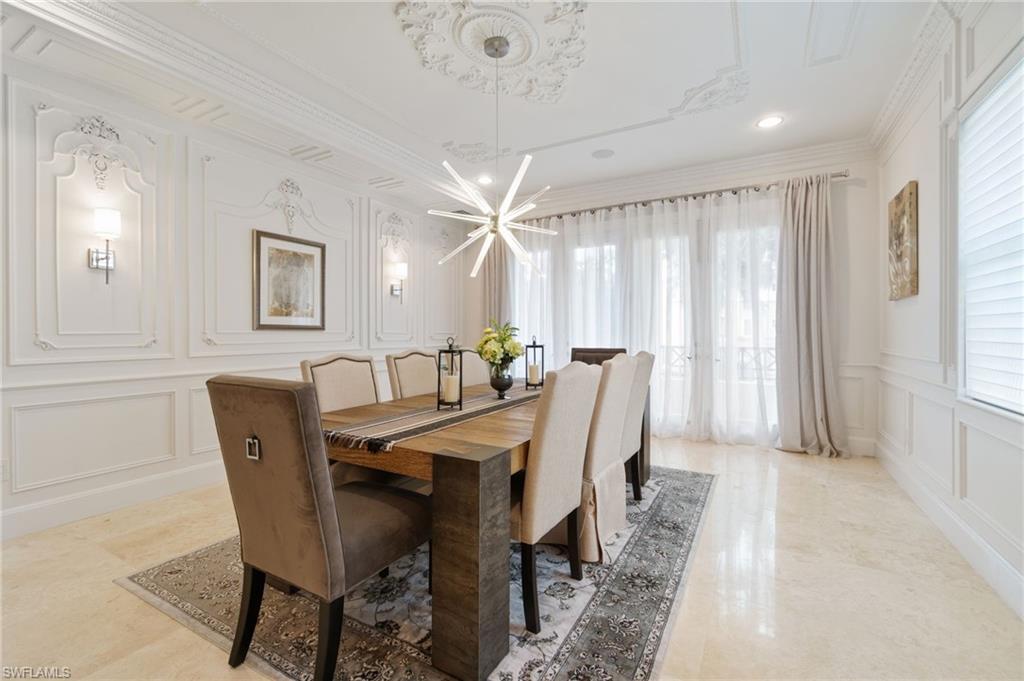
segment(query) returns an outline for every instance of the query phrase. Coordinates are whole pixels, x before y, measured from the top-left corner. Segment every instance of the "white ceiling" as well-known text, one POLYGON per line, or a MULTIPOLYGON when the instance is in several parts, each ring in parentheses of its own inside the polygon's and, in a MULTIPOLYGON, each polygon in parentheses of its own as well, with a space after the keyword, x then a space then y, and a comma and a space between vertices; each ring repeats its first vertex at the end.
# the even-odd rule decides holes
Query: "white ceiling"
MULTIPOLYGON (((135 9, 434 162, 448 159, 468 176, 493 168, 493 162, 465 153, 481 142, 484 155, 494 156, 494 96, 485 92, 493 73, 484 59, 473 87, 457 79, 472 72, 477 46, 492 31, 508 34, 524 62, 501 76, 508 85, 514 78, 516 91, 501 97, 501 141, 516 156, 527 150, 536 157, 524 186, 565 186, 866 136, 886 97, 906 63, 928 4, 911 2, 703 3, 590 3, 576 8, 520 1, 506 4, 460 3, 426 6, 427 17, 402 3, 199 2, 193 3, 135 3, 135 9), (786 123, 771 131, 758 130, 753 123, 770 112, 783 115, 786 123), (421 53, 414 45, 423 25, 434 29, 421 53), (597 149, 613 149, 611 158, 594 159, 597 149), (527 76, 539 77, 534 88, 525 86, 527 76), (424 58, 441 60, 424 66, 424 58)), ((506 180, 518 161, 506 157, 499 172, 506 180)))

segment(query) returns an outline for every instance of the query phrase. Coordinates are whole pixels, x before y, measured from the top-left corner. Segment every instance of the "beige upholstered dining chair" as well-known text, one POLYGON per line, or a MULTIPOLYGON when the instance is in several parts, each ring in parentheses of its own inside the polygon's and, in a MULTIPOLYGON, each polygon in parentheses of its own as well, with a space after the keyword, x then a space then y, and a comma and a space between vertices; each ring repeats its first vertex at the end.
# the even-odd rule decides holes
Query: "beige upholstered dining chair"
MULTIPOLYGON (((303 360, 300 365, 303 380, 314 384, 321 411, 332 411, 380 402, 376 373, 372 357, 337 353, 312 360, 303 360)), ((397 476, 353 464, 335 461, 330 468, 335 485, 361 480, 388 482, 397 476)))
POLYGON ((345 594, 355 586, 430 539, 430 499, 406 490, 360 481, 335 488, 330 477, 316 393, 310 383, 232 376, 219 376, 206 381, 240 534, 241 558, 244 568, 241 606, 228 663, 234 668, 244 661, 255 631, 268 574, 300 587, 319 599, 319 632, 314 680, 333 680, 340 643, 345 594))
POLYGON ((638 360, 625 354, 619 354, 601 364, 601 377, 588 439, 583 478, 580 541, 582 559, 589 562, 601 562, 604 557, 603 544, 627 526, 624 491, 626 482, 621 456, 622 439, 626 416, 626 409, 638 360))
POLYGON ((648 392, 655 359, 653 354, 641 350, 634 356, 636 360, 636 369, 627 404, 622 441, 621 459, 629 466, 634 500, 642 500, 642 491, 640 453, 644 415, 648 392))
POLYGON ((462 356, 462 363, 463 383, 465 386, 482 384, 488 383, 490 379, 490 366, 481 358, 477 352, 470 350, 465 350, 462 356))
POLYGON ((300 365, 303 380, 312 383, 316 386, 317 396, 321 411, 332 411, 379 402, 380 398, 373 357, 368 356, 344 354, 338 353, 312 360, 303 360, 300 365))
POLYGON ((386 355, 387 367, 393 400, 434 392, 437 390, 437 361, 436 354, 421 350, 410 350, 402 353, 386 355))
POLYGON ((522 568, 522 593, 527 631, 540 632, 539 608, 536 577, 535 546, 553 528, 565 521, 569 529, 567 540, 572 578, 582 579, 582 566, 580 561, 578 525, 581 487, 584 473, 584 462, 601 372, 597 368, 575 362, 560 370, 547 373, 543 392, 536 410, 525 475, 513 479, 510 537, 521 544, 522 568))

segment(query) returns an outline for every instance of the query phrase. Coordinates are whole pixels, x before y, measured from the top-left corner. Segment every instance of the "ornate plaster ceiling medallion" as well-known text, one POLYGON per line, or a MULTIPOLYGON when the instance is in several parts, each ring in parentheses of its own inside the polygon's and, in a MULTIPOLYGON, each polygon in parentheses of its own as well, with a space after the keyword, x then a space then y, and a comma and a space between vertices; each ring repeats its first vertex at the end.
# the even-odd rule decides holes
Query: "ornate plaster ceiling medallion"
POLYGON ((410 39, 423 67, 451 77, 464 86, 488 94, 494 94, 496 83, 493 62, 483 50, 484 41, 491 36, 502 36, 508 40, 508 54, 501 59, 500 94, 519 96, 529 101, 553 103, 560 99, 571 71, 583 63, 585 2, 534 3, 518 1, 516 9, 502 5, 479 3, 466 0, 451 0, 441 3, 404 0, 396 5, 395 14, 405 35, 410 39))
MULTIPOLYGON (((495 160, 495 150, 485 142, 467 143, 458 143, 454 141, 448 141, 442 144, 442 148, 455 157, 463 161, 470 163, 478 163, 495 160)), ((512 152, 512 147, 503 147, 500 151, 500 157, 509 156, 512 152)))

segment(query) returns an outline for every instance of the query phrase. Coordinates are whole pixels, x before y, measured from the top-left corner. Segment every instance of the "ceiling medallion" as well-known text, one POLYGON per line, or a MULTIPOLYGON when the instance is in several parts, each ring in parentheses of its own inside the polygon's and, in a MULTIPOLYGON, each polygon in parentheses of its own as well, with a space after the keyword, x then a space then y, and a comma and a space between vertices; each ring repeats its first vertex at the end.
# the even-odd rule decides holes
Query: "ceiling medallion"
POLYGON ((530 101, 553 103, 560 99, 571 71, 583 64, 585 2, 534 3, 519 2, 516 9, 502 5, 453 0, 443 3, 404 0, 396 4, 395 14, 405 35, 411 40, 423 67, 451 77, 465 87, 489 94, 494 93, 497 80, 483 46, 485 40, 494 36, 504 37, 508 42, 508 53, 501 61, 500 94, 518 96, 530 101))

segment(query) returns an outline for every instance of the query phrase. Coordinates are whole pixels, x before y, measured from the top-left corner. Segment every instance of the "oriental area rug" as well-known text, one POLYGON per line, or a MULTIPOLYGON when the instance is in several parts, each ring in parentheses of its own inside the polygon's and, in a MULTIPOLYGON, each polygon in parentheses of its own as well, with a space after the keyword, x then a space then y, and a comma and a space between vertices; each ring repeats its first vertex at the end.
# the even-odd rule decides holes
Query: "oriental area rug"
MULTIPOLYGON (((605 564, 584 563, 584 579, 572 580, 564 547, 538 546, 537 569, 542 631, 534 636, 524 629, 519 548, 510 544, 510 652, 489 678, 498 681, 581 680, 611 681, 652 678, 674 606, 681 597, 688 564, 695 547, 714 478, 709 474, 655 467, 644 490, 644 501, 636 502, 625 488, 629 525, 607 548, 605 564)), ((450 678, 431 667, 431 598, 428 592, 428 553, 425 545, 391 565, 388 576, 372 578, 346 596, 344 629, 335 679, 361 681, 437 680, 450 678)), ((237 617, 242 574, 237 537, 232 537, 119 580, 119 584, 225 651, 229 649, 237 617)), ((317 599, 301 591, 289 596, 268 586, 247 662, 273 679, 311 680, 317 651, 317 599)))

